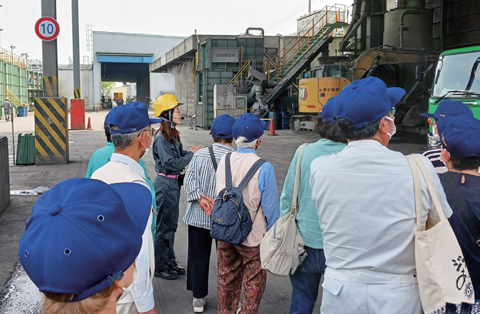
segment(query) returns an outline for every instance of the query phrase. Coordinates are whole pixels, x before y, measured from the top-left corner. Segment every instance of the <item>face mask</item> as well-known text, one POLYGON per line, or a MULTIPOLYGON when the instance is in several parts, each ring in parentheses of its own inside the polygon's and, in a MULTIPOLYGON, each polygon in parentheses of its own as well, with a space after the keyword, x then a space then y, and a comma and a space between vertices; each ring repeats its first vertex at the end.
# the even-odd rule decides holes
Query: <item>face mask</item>
POLYGON ((127 287, 122 287, 123 291, 122 295, 120 296, 119 300, 122 299, 130 293, 133 283, 136 280, 137 276, 137 269, 135 266, 133 272, 133 277, 132 284, 131 284, 127 287))
POLYGON ((388 120, 392 122, 392 124, 391 133, 387 133, 390 137, 390 138, 394 137, 392 136, 395 135, 396 131, 396 126, 394 122, 394 119, 393 119, 389 117, 384 117, 388 120))
POLYGON ((145 150, 144 155, 143 153, 142 158, 148 154, 150 150, 153 145, 153 142, 154 138, 147 133, 147 135, 150 139, 151 137, 152 142, 151 140, 151 144, 149 147, 145 147, 144 145, 145 150))

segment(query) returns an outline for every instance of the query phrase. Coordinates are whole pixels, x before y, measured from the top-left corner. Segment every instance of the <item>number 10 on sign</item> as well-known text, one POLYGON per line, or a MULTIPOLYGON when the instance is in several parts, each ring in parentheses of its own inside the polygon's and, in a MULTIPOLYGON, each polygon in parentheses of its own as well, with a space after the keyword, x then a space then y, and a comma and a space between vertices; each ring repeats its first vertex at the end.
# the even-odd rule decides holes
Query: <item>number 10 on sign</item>
POLYGON ((58 22, 54 19, 50 17, 42 17, 36 22, 35 27, 35 31, 38 37, 43 40, 46 41, 50 41, 55 40, 58 36, 60 29, 58 22))

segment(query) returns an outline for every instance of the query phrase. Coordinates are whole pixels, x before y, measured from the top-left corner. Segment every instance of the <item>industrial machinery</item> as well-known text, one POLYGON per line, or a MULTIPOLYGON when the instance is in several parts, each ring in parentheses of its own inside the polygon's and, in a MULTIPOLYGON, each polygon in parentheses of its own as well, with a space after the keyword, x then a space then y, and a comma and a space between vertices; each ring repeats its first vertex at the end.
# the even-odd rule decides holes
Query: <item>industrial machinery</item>
POLYGON ((314 130, 314 122, 312 118, 317 115, 325 104, 330 98, 335 96, 349 84, 351 80, 345 79, 348 69, 348 65, 339 65, 325 64, 314 69, 311 73, 312 77, 301 79, 298 87, 299 91, 298 108, 299 114, 293 115, 290 119, 290 129, 297 132, 300 131, 306 132, 314 130))
POLYGON ((236 118, 242 114, 246 113, 247 107, 247 94, 234 94, 234 85, 230 84, 214 84, 214 118, 220 115, 228 114, 236 118))

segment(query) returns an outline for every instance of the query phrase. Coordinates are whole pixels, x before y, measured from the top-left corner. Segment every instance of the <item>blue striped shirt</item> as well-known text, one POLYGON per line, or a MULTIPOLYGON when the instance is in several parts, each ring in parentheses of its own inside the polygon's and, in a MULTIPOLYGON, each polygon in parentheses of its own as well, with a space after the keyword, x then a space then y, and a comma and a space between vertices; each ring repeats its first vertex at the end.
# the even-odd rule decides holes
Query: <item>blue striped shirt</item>
MULTIPOLYGON (((186 224, 205 229, 210 229, 210 219, 201 208, 197 200, 201 198, 202 195, 213 198, 216 196, 215 189, 215 171, 210 156, 208 146, 195 153, 189 164, 185 175, 184 186, 188 201, 185 215, 182 220, 186 224)), ((223 144, 215 143, 213 145, 214 154, 218 165, 222 157, 226 154, 234 151, 232 147, 223 144)))

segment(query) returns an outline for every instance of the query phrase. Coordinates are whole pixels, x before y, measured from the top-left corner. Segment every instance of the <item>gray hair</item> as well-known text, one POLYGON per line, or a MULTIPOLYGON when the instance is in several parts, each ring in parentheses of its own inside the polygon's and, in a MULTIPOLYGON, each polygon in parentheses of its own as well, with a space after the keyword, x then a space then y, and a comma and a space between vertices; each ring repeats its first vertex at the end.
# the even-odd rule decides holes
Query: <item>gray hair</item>
MULTIPOLYGON (((142 129, 142 130, 131 133, 122 134, 118 133, 111 134, 111 140, 115 148, 121 150, 133 145, 133 144, 135 140, 138 136, 144 129, 142 129)), ((113 130, 118 129, 115 125, 111 127, 113 130)))
POLYGON ((236 144, 238 148, 254 148, 257 143, 258 139, 256 139, 250 142, 246 142, 247 139, 245 137, 241 136, 239 136, 235 141, 236 144))

